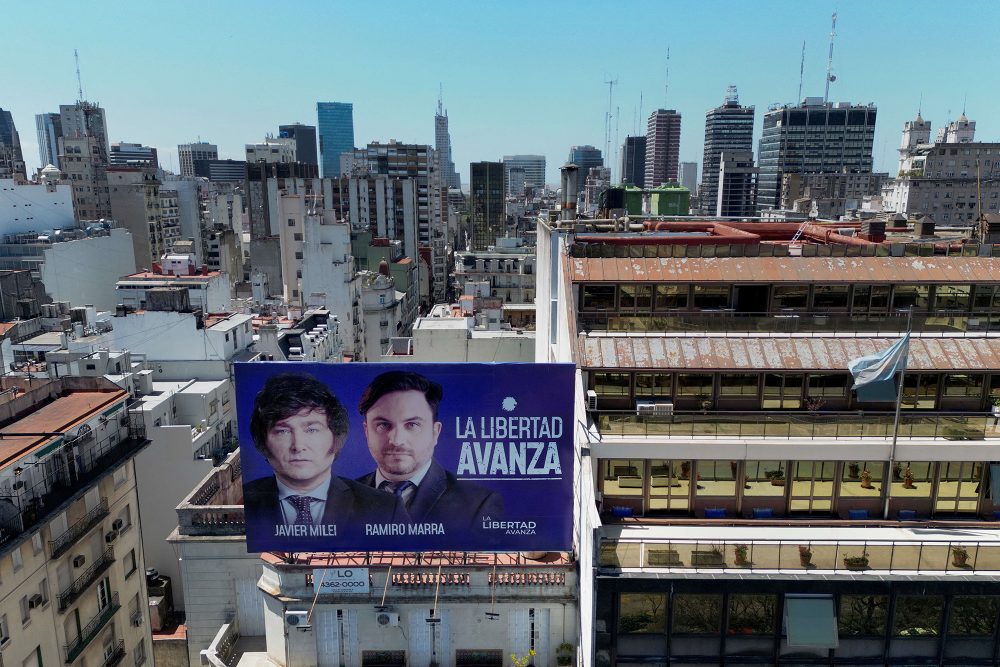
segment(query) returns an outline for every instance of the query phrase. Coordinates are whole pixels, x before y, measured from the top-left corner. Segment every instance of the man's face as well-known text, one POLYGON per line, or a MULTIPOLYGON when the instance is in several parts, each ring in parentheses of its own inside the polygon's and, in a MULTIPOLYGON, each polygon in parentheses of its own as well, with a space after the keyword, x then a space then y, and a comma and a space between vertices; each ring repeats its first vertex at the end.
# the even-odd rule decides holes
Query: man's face
POLYGON ((431 459, 442 427, 441 423, 434 421, 433 413, 423 393, 415 390, 407 390, 388 393, 375 402, 366 413, 364 427, 369 449, 384 477, 393 482, 407 480, 431 459))
POLYGON ((297 491, 305 491, 313 488, 330 477, 332 464, 337 452, 337 440, 328 425, 326 411, 322 409, 306 408, 274 423, 267 433, 266 444, 268 459, 279 481, 297 491))

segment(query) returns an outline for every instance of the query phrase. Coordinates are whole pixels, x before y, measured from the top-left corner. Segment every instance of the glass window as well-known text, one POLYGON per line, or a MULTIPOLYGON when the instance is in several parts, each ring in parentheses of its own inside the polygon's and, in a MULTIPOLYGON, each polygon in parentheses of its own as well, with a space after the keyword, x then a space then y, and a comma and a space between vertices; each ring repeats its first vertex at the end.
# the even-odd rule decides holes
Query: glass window
POLYGON ((773 290, 773 310, 796 309, 805 309, 808 304, 808 297, 809 289, 808 285, 776 285, 773 290))
POLYGON ((654 593, 621 593, 619 599, 618 632, 624 634, 642 634, 665 633, 666 629, 666 595, 654 593))
POLYGON ((983 472, 983 464, 978 462, 938 462, 939 475, 937 485, 937 496, 935 504, 935 511, 943 513, 975 513, 978 508, 978 503, 983 472))
POLYGON ((773 635, 775 631, 776 611, 776 595, 731 594, 729 598, 729 620, 728 633, 738 635, 773 635))
POLYGON ((630 375, 625 373, 598 372, 594 374, 594 390, 600 396, 629 396, 630 392, 630 375))
POLYGON ((730 288, 726 286, 700 285, 695 285, 693 291, 693 301, 695 309, 709 309, 730 308, 730 288))
POLYGON ((871 287, 871 292, 869 309, 872 311, 884 311, 888 308, 890 291, 890 287, 887 285, 877 285, 871 287))
POLYGON ((691 461, 649 460, 649 477, 650 491, 649 510, 686 510, 689 506, 689 499, 691 472, 691 461))
POLYGON ((868 310, 871 293, 871 286, 867 285, 854 285, 853 289, 852 304, 852 310, 855 312, 860 312, 868 310))
POLYGON ((135 550, 133 549, 129 551, 124 560, 124 565, 125 577, 127 578, 136 571, 136 567, 137 569, 135 550))
POLYGON ((929 286, 923 285, 896 285, 893 292, 893 297, 892 306, 893 310, 909 309, 913 309, 917 311, 926 311, 928 307, 929 297, 929 286))
POLYGON ((739 466, 738 461, 718 461, 704 460, 697 462, 698 483, 696 491, 699 496, 706 497, 736 497, 736 478, 739 466))
POLYGON ((668 373, 637 373, 635 376, 635 396, 658 396, 665 397, 672 396, 672 375, 668 373))
POLYGON ((981 398, 985 379, 983 375, 955 374, 947 374, 945 377, 943 395, 949 397, 956 397, 981 398))
POLYGON ((893 626, 893 635, 899 637, 923 637, 939 635, 943 610, 943 596, 922 595, 920 596, 897 596, 893 626))
POLYGON ((763 496, 780 497, 784 495, 786 472, 786 461, 757 461, 749 460, 744 463, 745 469, 745 475, 744 496, 763 496))
POLYGON ((903 399, 903 407, 921 409, 934 409, 936 405, 939 375, 935 374, 919 374, 907 373, 904 378, 903 399))
POLYGON ((604 479, 603 493, 607 496, 619 496, 634 497, 643 495, 644 460, 609 459, 605 462, 606 468, 604 479))
POLYGON ((952 606, 949 621, 948 634, 963 636, 992 636, 995 632, 998 613, 1000 609, 1000 598, 992 596, 955 596, 952 601, 952 606))
POLYGON ((888 596, 884 595, 841 595, 838 619, 839 623, 839 632, 842 637, 883 636, 887 620, 888 596))
POLYGON ((613 285, 588 285, 584 284, 582 290, 582 299, 581 310, 613 310, 615 307, 615 299, 616 287, 613 285))
POLYGON ((809 374, 808 397, 819 397, 842 398, 847 394, 848 380, 849 376, 846 374, 809 374))
POLYGON ((993 300, 994 296, 994 285, 978 285, 974 287, 973 309, 977 311, 982 311, 989 310, 994 304, 993 300))
POLYGON ((886 463, 881 461, 849 461, 844 463, 841 478, 840 497, 880 497, 882 488, 886 463))
POLYGON ((971 289, 971 285, 940 285, 935 288, 936 299, 935 306, 937 310, 959 310, 963 311, 968 310, 970 305, 971 289))
POLYGON ((813 308, 816 310, 837 310, 846 309, 848 305, 848 285, 814 285, 813 308))
POLYGON ((656 285, 655 294, 656 295, 655 306, 655 310, 666 310, 685 309, 688 305, 688 285, 668 285, 660 284, 656 285))
POLYGON ((992 374, 990 382, 990 398, 995 399, 1000 398, 1000 374, 992 374))
POLYGON ((673 598, 672 630, 674 634, 682 635, 701 634, 718 634, 721 628, 723 595, 675 594, 673 598))
POLYGON ((739 396, 746 397, 756 397, 758 393, 759 376, 755 374, 731 374, 727 373, 720 376, 720 396, 729 397, 739 396))
POLYGON ((799 375, 765 374, 764 385, 764 394, 762 407, 766 409, 798 409, 801 405, 801 399, 803 376, 799 375))
POLYGON ((932 490, 936 464, 932 462, 920 462, 898 461, 893 464, 890 495, 895 498, 930 498, 932 490))
POLYGON ((687 396, 704 397, 709 400, 712 396, 712 382, 713 376, 709 374, 703 374, 681 373, 678 377, 677 395, 682 396, 687 396))
POLYGON ((652 303, 652 286, 648 284, 622 284, 620 288, 619 305, 620 309, 650 310, 652 303))

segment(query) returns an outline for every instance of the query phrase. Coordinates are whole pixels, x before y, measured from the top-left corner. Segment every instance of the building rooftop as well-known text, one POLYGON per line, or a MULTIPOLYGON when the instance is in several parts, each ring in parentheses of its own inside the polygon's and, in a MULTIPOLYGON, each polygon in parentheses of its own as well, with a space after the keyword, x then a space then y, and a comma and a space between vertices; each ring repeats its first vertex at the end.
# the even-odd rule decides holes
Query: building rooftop
POLYGON ((124 276, 119 279, 119 282, 127 281, 131 280, 136 281, 150 282, 152 286, 156 286, 156 283, 161 282, 166 285, 173 283, 193 280, 196 281, 205 281, 221 276, 223 272, 217 271, 211 271, 203 272, 187 275, 176 275, 157 273, 150 271, 143 271, 124 276))

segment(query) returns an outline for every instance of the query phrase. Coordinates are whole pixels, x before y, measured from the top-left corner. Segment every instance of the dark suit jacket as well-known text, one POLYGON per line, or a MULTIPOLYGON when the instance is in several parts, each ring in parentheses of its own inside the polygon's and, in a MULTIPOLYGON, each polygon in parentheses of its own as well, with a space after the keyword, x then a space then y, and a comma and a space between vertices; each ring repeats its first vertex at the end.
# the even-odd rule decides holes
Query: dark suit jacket
MULTIPOLYGON (((327 497, 322 523, 338 525, 338 536, 349 532, 364 534, 364 523, 384 523, 405 520, 406 512, 402 502, 394 496, 376 491, 354 481, 333 474, 327 497)), ((249 482, 244 489, 244 507, 248 524, 265 526, 264 530, 273 530, 273 526, 284 525, 284 518, 279 506, 278 489, 275 476, 271 476, 249 482)))
MULTIPOLYGON (((473 482, 459 480, 453 473, 446 471, 437 461, 433 461, 406 510, 414 522, 440 522, 445 524, 446 529, 450 527, 466 529, 481 526, 481 521, 485 516, 496 520, 504 515, 503 499, 499 494, 479 484, 473 482)), ((375 488, 376 473, 374 471, 356 480, 370 487, 375 488)), ((390 495, 381 490, 382 495, 390 495)))

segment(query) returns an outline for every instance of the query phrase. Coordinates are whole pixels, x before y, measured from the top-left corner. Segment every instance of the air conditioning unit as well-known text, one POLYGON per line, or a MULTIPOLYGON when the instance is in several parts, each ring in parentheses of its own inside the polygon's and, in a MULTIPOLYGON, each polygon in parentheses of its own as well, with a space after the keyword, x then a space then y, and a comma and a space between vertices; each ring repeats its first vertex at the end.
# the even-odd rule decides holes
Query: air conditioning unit
POLYGON ((106 543, 111 544, 117 539, 118 535, 118 530, 110 530, 105 535, 105 539, 106 543))
POLYGON ((308 620, 308 611, 285 611, 285 621, 288 626, 294 628, 305 628, 309 627, 308 620))
POLYGON ((34 594, 28 599, 29 608, 34 609, 42 606, 45 601, 43 597, 39 594, 34 594))
POLYGON ((77 555, 72 559, 72 565, 76 568, 82 567, 86 562, 86 557, 83 555, 77 555))
POLYGON ((636 407, 636 414, 639 416, 650 416, 654 415, 654 404, 650 402, 637 402, 636 407))
POLYGON ((388 626, 395 627, 399 626, 399 620, 400 618, 398 613, 384 612, 379 612, 376 616, 377 623, 381 626, 388 626))
POLYGON ((673 416, 674 412, 674 404, 671 402, 653 403, 653 410, 652 414, 655 416, 673 416))
POLYGON ((597 410, 597 394, 595 390, 587 390, 586 395, 586 408, 588 411, 597 410))
POLYGON ((19 491, 24 489, 26 485, 24 481, 20 480, 13 483, 12 487, 14 491, 19 491))
POLYGON ((112 529, 116 531, 120 531, 124 525, 124 519, 117 519, 112 522, 112 529))

